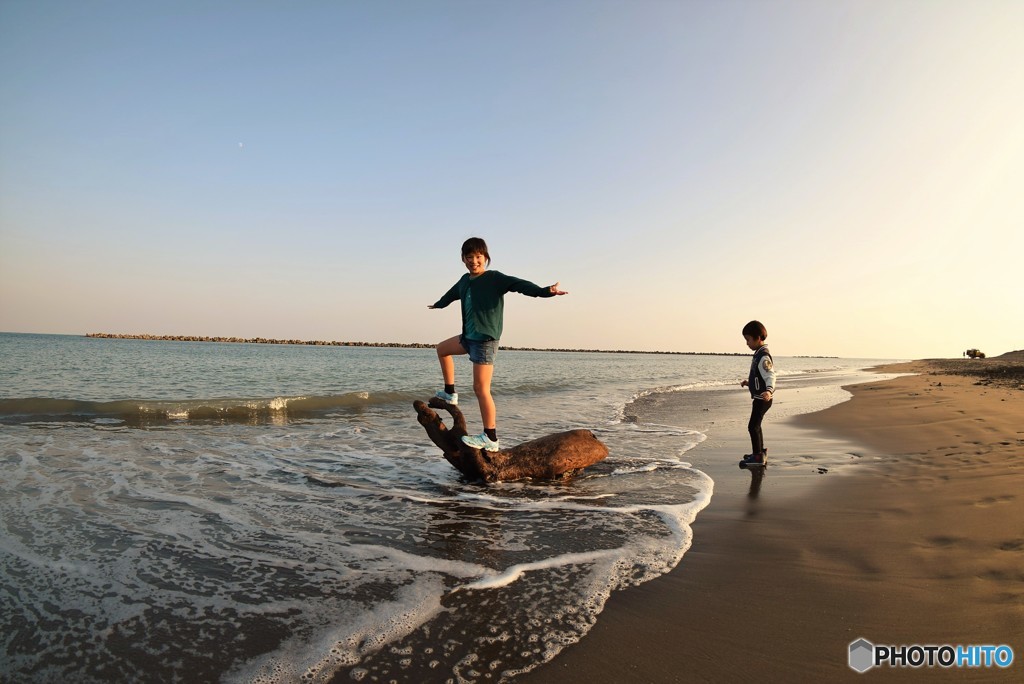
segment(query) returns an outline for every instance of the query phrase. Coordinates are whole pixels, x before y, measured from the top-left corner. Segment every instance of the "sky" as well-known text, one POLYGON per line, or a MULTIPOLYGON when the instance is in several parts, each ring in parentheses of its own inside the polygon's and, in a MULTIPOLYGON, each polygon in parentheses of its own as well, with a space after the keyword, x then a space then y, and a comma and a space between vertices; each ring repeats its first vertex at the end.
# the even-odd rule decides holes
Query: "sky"
POLYGON ((0 331, 75 334, 95 332, 433 343, 460 332, 459 307, 427 310, 463 273, 460 244, 471 235, 487 239, 494 269, 571 293, 551 300, 506 295, 503 346, 748 353, 739 330, 752 318, 764 322, 773 354, 889 359, 955 357, 973 346, 993 355, 1024 348, 1024 6, 1017 0, 675 1, 671 0, 180 2, 6 0, 0 4, 0 331))

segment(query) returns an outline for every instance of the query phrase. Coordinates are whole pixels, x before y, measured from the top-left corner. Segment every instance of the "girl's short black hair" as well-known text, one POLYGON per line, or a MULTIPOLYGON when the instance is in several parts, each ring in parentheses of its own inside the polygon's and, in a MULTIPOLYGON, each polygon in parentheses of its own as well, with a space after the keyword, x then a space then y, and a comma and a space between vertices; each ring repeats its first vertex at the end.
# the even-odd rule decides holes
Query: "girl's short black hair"
POLYGON ((462 246, 462 257, 464 258, 472 254, 482 254, 486 259, 489 265, 491 260, 486 242, 481 238, 475 237, 471 237, 464 242, 462 246))
POLYGON ((767 340, 767 331, 764 325, 760 321, 754 320, 748 323, 743 327, 742 334, 744 337, 748 336, 754 338, 759 338, 763 340, 767 340))

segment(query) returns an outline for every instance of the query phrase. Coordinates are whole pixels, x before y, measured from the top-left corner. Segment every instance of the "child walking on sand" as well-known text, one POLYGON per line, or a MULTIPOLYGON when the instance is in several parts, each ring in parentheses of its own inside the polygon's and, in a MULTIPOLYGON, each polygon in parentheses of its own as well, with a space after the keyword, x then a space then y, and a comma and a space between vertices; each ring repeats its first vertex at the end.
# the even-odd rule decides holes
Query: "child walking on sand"
POLYGON ((748 426, 753 452, 743 457, 742 463, 747 465, 762 466, 767 463, 767 449, 764 445, 761 423, 765 414, 772 406, 776 378, 772 357, 766 344, 767 332, 765 326, 755 319, 744 326, 742 334, 749 349, 754 351, 748 378, 740 383, 741 387, 748 387, 752 398, 752 408, 748 426))
POLYGON ((516 292, 533 297, 549 297, 568 294, 558 288, 559 283, 545 287, 495 271, 487 271, 491 259, 484 239, 474 237, 465 241, 462 247, 462 260, 468 271, 462 278, 429 309, 442 309, 456 300, 461 300, 462 333, 438 344, 436 348, 442 371, 444 390, 437 392, 436 397, 455 405, 459 402, 455 388, 455 372, 453 356, 467 354, 473 364, 473 387, 478 400, 484 431, 479 435, 466 435, 462 439, 468 446, 489 451, 499 451, 499 442, 496 432, 496 408, 490 392, 494 361, 503 327, 503 295, 508 292, 516 292))

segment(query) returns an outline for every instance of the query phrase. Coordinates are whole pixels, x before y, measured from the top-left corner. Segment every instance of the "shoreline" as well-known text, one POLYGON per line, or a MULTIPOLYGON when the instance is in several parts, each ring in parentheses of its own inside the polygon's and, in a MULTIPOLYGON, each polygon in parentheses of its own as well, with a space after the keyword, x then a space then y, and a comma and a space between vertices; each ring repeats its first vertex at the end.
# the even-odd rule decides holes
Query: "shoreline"
POLYGON ((1011 668, 923 668, 924 672, 970 681, 1008 681, 1018 679, 1024 656, 1024 494, 1024 428, 1018 427, 1024 393, 1010 385, 986 383, 973 375, 952 374, 948 362, 926 361, 880 367, 885 373, 915 373, 845 386, 852 399, 826 409, 764 424, 772 455, 763 480, 735 466, 747 445, 743 425, 711 429, 707 440, 684 456, 716 481, 711 504, 695 519, 693 545, 673 571, 648 583, 614 593, 591 631, 579 642, 516 681, 543 684, 572 680, 597 682, 855 681, 862 676, 901 680, 914 675, 911 668, 878 668, 863 676, 848 668, 848 644, 862 637, 876 644, 1010 645, 1016 656, 1011 668), (837 464, 822 475, 817 469, 824 462, 837 464))

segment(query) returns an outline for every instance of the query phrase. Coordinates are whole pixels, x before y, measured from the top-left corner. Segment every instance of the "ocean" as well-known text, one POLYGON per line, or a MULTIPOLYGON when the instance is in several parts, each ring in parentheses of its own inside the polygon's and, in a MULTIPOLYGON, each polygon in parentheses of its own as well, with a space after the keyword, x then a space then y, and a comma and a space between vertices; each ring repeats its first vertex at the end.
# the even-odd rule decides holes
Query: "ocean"
MULTIPOLYGON (((0 671, 4 682, 501 682, 549 660, 590 630, 611 592, 661 576, 678 564, 692 542, 691 524, 714 495, 712 478, 687 464, 687 452, 706 438, 693 420, 663 424, 644 417, 671 410, 671 398, 688 392, 733 388, 746 375, 750 357, 605 353, 500 351, 493 384, 500 438, 505 446, 576 427, 591 429, 610 449, 609 457, 569 481, 483 484, 465 481, 427 437, 411 405, 440 389, 440 372, 434 350, 157 341, 0 333, 0 671)), ((776 358, 783 379, 867 366, 856 359, 776 358)), ((462 410, 472 430, 480 428, 468 359, 456 361, 462 410)))

